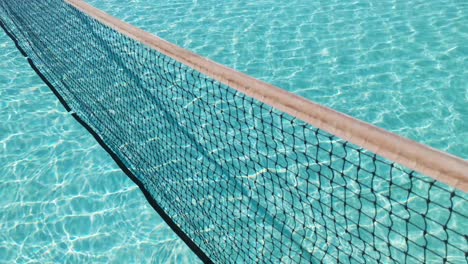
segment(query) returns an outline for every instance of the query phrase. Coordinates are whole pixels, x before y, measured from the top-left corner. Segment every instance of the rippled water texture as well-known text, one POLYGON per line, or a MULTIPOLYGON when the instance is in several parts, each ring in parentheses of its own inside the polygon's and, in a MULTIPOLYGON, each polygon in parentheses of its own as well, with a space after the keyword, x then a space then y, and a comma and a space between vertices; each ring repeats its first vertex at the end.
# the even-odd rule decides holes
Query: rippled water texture
POLYGON ((0 263, 169 263, 192 263, 198 259, 160 218, 149 205, 136 185, 130 181, 86 130, 81 127, 63 108, 55 97, 34 72, 4 32, 0 30, 0 215, 0 263))
POLYGON ((303 0, 281 1, 266 0, 256 1, 179 0, 173 1, 136 0, 132 1, 111 0, 105 1, 90 0, 89 2, 109 13, 170 41, 224 64, 330 107, 412 139, 468 159, 468 72, 468 2, 457 0, 383 0, 379 1, 361 0, 347 0, 315 1, 303 0))

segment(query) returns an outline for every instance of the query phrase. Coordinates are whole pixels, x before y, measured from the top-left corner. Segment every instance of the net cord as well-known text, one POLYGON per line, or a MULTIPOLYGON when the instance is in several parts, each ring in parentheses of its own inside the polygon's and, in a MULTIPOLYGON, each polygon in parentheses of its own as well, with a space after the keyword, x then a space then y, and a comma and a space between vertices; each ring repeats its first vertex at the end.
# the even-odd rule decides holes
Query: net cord
POLYGON ((88 4, 82 0, 64 0, 70 5, 92 18, 123 34, 208 76, 246 95, 262 102, 323 130, 399 164, 468 193, 468 161, 397 135, 324 106, 318 104, 225 66, 200 56, 120 20, 88 4))

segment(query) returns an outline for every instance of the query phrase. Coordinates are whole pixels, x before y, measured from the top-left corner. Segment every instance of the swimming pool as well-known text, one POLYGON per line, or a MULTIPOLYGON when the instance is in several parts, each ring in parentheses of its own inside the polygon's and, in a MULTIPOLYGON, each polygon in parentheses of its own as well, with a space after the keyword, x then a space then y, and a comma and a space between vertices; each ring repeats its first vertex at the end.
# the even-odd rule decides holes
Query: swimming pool
POLYGON ((324 55, 327 55, 327 51, 324 51, 324 55))

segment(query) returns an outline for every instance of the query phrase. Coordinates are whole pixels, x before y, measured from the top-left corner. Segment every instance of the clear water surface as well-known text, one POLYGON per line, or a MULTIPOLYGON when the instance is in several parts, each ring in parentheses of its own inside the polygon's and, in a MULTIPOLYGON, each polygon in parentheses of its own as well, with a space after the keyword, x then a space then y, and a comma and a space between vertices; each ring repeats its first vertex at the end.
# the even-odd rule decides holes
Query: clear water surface
POLYGON ((97 144, 92 136, 67 113, 50 90, 33 71, 7 35, 1 29, 0 37, 0 263, 193 263, 199 260, 184 243, 179 239, 150 206, 138 188, 118 167, 103 149, 97 144))
MULTIPOLYGON (((468 4, 464 1, 404 1, 400 0, 368 1, 274 1, 270 0, 254 1, 142 1, 91 0, 92 4, 122 19, 179 45, 263 80, 404 136, 463 157, 468 158, 468 25, 468 4)), ((0 262, 92 262, 143 263, 192 262, 197 259, 147 204, 139 190, 119 169, 88 133, 65 112, 53 95, 35 74, 7 36, 0 31, 0 209, 0 262)))

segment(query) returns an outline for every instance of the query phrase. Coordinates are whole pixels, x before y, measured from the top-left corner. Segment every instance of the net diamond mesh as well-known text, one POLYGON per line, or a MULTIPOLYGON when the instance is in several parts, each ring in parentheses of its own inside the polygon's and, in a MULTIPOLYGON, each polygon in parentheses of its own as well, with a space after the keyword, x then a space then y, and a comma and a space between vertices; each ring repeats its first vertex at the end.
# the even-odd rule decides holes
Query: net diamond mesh
POLYGON ((328 263, 334 262, 353 263, 402 262, 465 263, 467 259, 468 206, 466 194, 387 160, 259 102, 111 29, 62 1, 0 0, 0 12, 2 24, 42 74, 53 86, 68 105, 102 140, 143 185, 145 189, 173 221, 211 261, 219 263, 237 262, 328 263))

